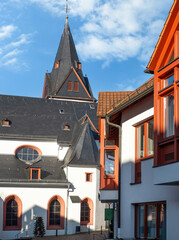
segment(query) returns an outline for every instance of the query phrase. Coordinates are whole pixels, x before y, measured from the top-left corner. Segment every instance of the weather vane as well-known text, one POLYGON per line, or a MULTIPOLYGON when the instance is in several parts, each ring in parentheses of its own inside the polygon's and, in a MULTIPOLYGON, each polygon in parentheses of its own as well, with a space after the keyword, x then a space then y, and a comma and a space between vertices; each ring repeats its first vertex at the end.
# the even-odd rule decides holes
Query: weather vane
POLYGON ((66 20, 68 20, 68 13, 70 9, 68 5, 68 0, 66 0, 65 13, 66 11, 66 20))

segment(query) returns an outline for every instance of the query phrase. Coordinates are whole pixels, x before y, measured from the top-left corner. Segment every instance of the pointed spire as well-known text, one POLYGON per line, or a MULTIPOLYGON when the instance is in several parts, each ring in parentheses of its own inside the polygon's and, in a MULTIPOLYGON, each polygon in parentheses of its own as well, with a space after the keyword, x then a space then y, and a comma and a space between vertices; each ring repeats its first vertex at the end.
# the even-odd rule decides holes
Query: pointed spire
POLYGON ((66 24, 68 21, 68 13, 70 9, 68 6, 68 0, 66 0, 65 13, 66 11, 66 24))
POLYGON ((80 99, 87 98, 89 98, 92 102, 94 98, 87 78, 83 76, 82 70, 81 68, 81 64, 78 57, 76 49, 70 29, 68 21, 68 13, 69 9, 68 5, 68 1, 66 0, 66 5, 65 9, 66 13, 66 21, 65 23, 63 32, 57 52, 54 63, 53 68, 51 73, 48 73, 47 83, 49 91, 49 95, 52 96, 56 96, 57 93, 59 97, 61 96, 69 98, 74 98, 74 96, 72 96, 72 92, 69 92, 65 86, 63 92, 63 93, 59 91, 63 84, 66 80, 73 68, 73 81, 77 81, 75 82, 81 81, 82 87, 82 91, 86 91, 86 93, 82 95, 81 91, 76 91, 79 92, 74 95, 80 99))

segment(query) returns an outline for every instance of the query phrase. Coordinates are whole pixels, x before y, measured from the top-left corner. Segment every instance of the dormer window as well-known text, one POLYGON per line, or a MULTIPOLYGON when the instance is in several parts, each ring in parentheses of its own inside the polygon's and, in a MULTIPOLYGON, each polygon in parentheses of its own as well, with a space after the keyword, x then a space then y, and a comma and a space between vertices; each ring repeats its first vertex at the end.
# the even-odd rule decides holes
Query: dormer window
POLYGON ((81 69, 81 62, 77 62, 77 67, 80 71, 81 69))
POLYGON ((55 62, 55 69, 58 69, 59 67, 59 61, 55 62))
POLYGON ((39 168, 30 168, 30 180, 40 180, 41 178, 41 169, 39 168))
POLYGON ((67 85, 68 84, 67 88, 69 90, 67 91, 72 91, 72 81, 68 81, 67 85))
POLYGON ((64 110, 62 109, 60 109, 59 112, 60 114, 64 114, 64 110))
POLYGON ((6 119, 5 119, 3 120, 2 121, 2 126, 5 127, 10 127, 10 121, 6 119))
POLYGON ((74 92, 79 92, 79 82, 75 81, 74 84, 74 92))
POLYGON ((67 124, 64 125, 64 130, 70 130, 70 126, 67 124))

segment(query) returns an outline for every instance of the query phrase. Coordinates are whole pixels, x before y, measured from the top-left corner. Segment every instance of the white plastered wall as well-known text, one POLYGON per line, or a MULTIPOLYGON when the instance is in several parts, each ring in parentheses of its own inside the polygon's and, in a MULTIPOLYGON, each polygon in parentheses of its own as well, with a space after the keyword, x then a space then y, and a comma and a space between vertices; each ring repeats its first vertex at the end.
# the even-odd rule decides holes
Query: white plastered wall
POLYGON ((153 184, 153 159, 142 161, 141 166, 141 184, 130 185, 134 183, 134 179, 135 147, 135 125, 146 119, 147 119, 153 115, 153 98, 154 97, 150 96, 125 110, 122 115, 122 159, 121 182, 121 222, 120 237, 124 239, 134 239, 134 206, 133 204, 137 203, 162 201, 166 201, 167 217, 167 224, 166 228, 167 236, 167 240, 178 240, 179 232, 178 224, 179 220, 179 186, 162 186, 153 184))
MULTIPOLYGON (((79 196, 81 200, 88 197, 93 201, 94 210, 93 208, 93 225, 87 226, 81 226, 81 231, 88 231, 89 229, 94 230, 99 230, 102 226, 104 229, 104 204, 101 204, 99 200, 98 201, 99 179, 99 170, 95 168, 73 167, 68 167, 68 171, 66 168, 67 175, 68 173, 68 177, 69 183, 70 181, 72 185, 72 189, 70 189, 69 196, 79 196), (85 179, 85 175, 86 171, 88 173, 92 173, 92 182, 86 182, 85 179), (96 220, 97 217, 97 222, 96 220)), ((80 213, 81 207, 80 203, 72 203, 71 199, 69 197, 68 218, 68 234, 72 234, 76 230, 76 226, 80 226, 80 213)))
MULTIPOLYGON (((15 188, 9 187, 1 187, 0 190, 0 214, 1 218, 0 225, 0 239, 13 239, 28 236, 33 236, 34 224, 35 217, 39 216, 43 217, 46 234, 47 236, 50 235, 54 235, 56 234, 55 230, 48 230, 46 229, 47 223, 47 206, 49 199, 55 195, 58 195, 63 198, 63 199, 65 203, 65 217, 66 215, 66 205, 67 193, 67 189, 51 188, 26 188, 20 187, 22 188, 16 187, 15 188), (3 202, 7 196, 12 195, 14 194, 16 195, 21 199, 22 203, 22 229, 17 231, 3 231, 3 202)), ((58 230, 58 234, 60 235, 65 234, 65 230, 58 230)))
POLYGON ((67 152, 69 147, 65 146, 59 146, 57 142, 55 141, 41 141, 17 140, 0 140, 0 154, 9 155, 14 155, 17 148, 24 145, 28 145, 36 147, 41 151, 43 156, 50 156, 57 157, 58 155, 58 159, 62 161, 64 158, 67 152))

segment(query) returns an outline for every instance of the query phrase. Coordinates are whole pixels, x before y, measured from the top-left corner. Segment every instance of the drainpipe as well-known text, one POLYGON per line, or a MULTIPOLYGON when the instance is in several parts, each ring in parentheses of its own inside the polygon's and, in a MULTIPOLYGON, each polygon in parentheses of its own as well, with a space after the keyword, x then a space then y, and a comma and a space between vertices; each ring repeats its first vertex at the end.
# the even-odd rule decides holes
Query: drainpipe
MULTIPOLYGON (((69 198, 69 186, 68 184, 67 194, 67 198, 66 211, 66 224, 65 233, 67 236, 68 232, 68 212, 69 198)), ((68 180, 68 165, 67 167, 66 174, 68 180)))
MULTIPOLYGON (((107 124, 116 128, 118 128, 119 132, 119 182, 118 197, 118 201, 119 205, 118 210, 119 208, 118 223, 118 228, 120 228, 121 224, 121 219, 120 214, 121 216, 120 209, 121 211, 120 207, 121 208, 120 204, 121 206, 120 202, 121 202, 120 198, 121 194, 121 143, 122 131, 122 127, 120 125, 112 123, 111 121, 110 123, 109 116, 106 116, 107 124)), ((119 234, 120 236, 120 233, 119 234)))

